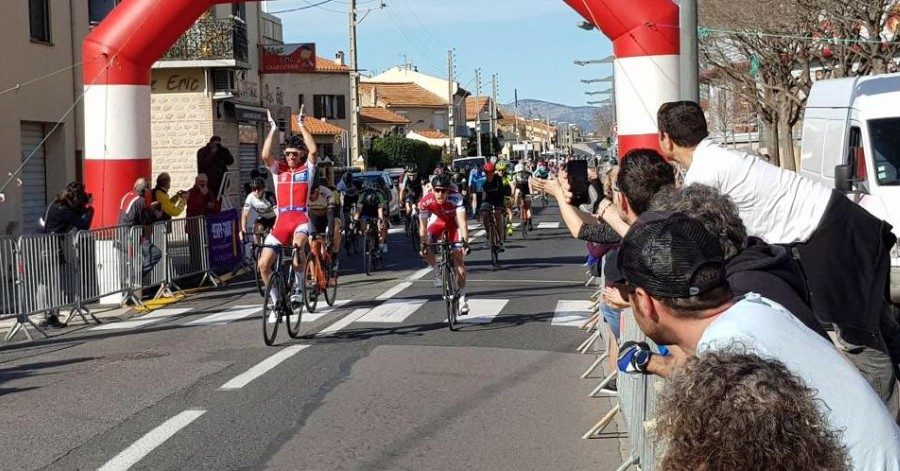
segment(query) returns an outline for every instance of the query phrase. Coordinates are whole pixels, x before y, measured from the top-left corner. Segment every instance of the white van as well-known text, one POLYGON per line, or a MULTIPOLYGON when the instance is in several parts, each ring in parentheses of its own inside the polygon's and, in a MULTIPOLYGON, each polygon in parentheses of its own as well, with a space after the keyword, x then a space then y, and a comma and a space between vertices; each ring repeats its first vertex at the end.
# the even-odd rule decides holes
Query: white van
MULTIPOLYGON (((900 105, 900 73, 818 81, 813 84, 804 113, 800 174, 845 193, 872 214, 890 223, 893 227, 893 233, 900 238, 900 105)), ((891 250, 891 297, 894 303, 900 303, 900 243, 891 250)))

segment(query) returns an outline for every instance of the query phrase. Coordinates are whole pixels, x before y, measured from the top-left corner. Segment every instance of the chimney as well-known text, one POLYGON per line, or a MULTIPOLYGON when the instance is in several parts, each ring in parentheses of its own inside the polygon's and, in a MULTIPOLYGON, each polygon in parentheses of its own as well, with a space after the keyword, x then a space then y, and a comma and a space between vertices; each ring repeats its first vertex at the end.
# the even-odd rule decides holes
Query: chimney
POLYGON ((373 85, 372 88, 371 92, 372 106, 374 107, 378 107, 378 103, 377 98, 378 98, 377 93, 377 86, 373 85))
POLYGON ((342 51, 338 51, 335 55, 335 63, 340 66, 344 66, 344 52, 342 51))

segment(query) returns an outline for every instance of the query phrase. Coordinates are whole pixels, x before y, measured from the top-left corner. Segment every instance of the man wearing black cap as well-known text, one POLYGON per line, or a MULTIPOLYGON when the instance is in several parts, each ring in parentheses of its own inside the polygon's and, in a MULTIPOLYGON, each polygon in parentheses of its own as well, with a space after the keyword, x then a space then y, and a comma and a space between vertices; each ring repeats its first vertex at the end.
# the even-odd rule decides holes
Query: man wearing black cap
MULTIPOLYGON (((854 469, 900 470, 900 431, 882 402, 861 376, 829 342, 814 333, 779 305, 753 293, 735 299, 726 279, 724 255, 718 239, 699 222, 680 213, 643 213, 624 237, 617 260, 629 287, 634 317, 641 330, 657 344, 676 345, 689 355, 705 351, 736 349, 781 361, 809 387, 817 392, 818 403, 831 428, 842 431, 842 443, 846 446, 854 469)), ((646 373, 655 356, 645 343, 626 342, 621 348, 619 369, 629 373, 646 373)))

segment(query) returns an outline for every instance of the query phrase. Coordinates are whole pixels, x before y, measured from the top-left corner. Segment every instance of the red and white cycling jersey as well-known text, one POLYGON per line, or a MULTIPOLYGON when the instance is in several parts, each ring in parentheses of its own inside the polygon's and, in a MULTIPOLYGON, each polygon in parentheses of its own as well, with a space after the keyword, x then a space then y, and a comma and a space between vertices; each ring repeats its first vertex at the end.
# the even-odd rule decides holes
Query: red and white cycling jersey
POLYGON ((292 169, 284 162, 278 162, 269 168, 272 173, 274 178, 276 198, 279 214, 286 211, 305 211, 307 206, 310 187, 314 176, 314 170, 307 162, 296 168, 292 169))
POLYGON ((422 198, 418 205, 420 217, 428 218, 427 233, 431 243, 440 240, 442 234, 446 233, 449 242, 453 243, 458 249, 462 240, 457 219, 457 214, 466 212, 462 195, 455 191, 450 191, 444 203, 438 202, 433 193, 429 193, 422 198))

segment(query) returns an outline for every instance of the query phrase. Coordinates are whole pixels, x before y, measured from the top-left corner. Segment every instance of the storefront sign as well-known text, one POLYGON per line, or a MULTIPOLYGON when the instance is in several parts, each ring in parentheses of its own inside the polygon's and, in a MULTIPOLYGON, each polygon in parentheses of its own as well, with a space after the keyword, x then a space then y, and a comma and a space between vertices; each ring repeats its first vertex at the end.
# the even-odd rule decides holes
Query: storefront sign
POLYGON ((153 69, 151 72, 151 92, 155 94, 188 93, 200 93, 204 92, 205 86, 205 81, 202 69, 153 69))
POLYGON ((235 116, 237 121, 242 122, 266 122, 268 119, 265 110, 261 108, 238 105, 235 105, 235 116))
POLYGON ((241 260, 241 248, 238 236, 238 210, 233 208, 216 214, 206 215, 207 226, 209 269, 226 268, 234 268, 241 260))
POLYGON ((316 69, 316 52, 314 43, 303 43, 301 44, 267 45, 260 46, 260 73, 293 73, 314 72, 316 69))

